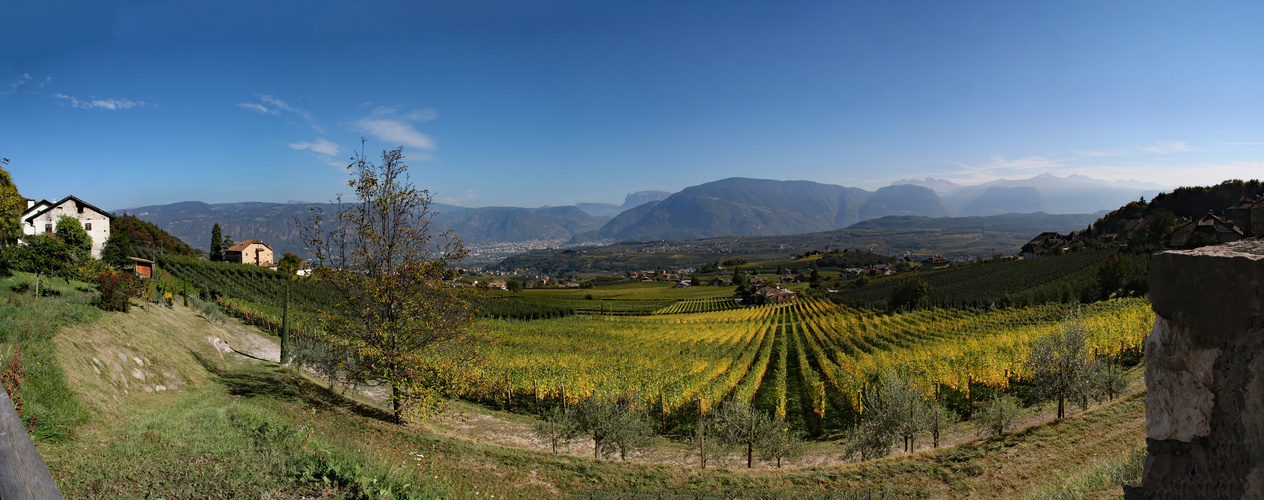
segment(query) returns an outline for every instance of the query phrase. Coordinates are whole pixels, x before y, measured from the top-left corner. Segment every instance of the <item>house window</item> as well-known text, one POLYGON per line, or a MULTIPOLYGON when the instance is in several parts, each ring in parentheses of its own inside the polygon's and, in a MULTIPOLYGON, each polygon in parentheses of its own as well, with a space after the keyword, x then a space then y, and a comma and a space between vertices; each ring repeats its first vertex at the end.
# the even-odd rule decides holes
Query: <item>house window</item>
POLYGON ((77 205, 77 211, 79 214, 83 214, 84 212, 84 207, 81 205, 77 205))
POLYGON ((53 231, 52 224, 45 224, 45 232, 51 232, 53 231))
POLYGON ((85 231, 90 231, 92 230, 92 226, 91 223, 85 223, 85 231))

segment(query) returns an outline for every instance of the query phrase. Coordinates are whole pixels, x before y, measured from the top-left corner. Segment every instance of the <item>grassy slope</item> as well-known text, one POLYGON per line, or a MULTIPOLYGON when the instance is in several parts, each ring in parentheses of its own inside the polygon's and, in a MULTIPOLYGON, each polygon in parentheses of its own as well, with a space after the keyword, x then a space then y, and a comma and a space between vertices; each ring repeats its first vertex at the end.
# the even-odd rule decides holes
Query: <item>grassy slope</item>
POLYGON ((217 327, 179 305, 171 309, 157 307, 126 314, 104 313, 98 318, 73 308, 87 323, 64 328, 56 336, 56 360, 87 414, 66 426, 72 430, 65 439, 43 439, 38 446, 67 497, 263 498, 348 497, 385 486, 424 495, 467 497, 547 497, 565 493, 608 497, 615 490, 673 490, 682 495, 718 496, 741 489, 747 498, 776 491, 788 496, 844 495, 848 491, 921 496, 1014 497, 1095 460, 1123 455, 1142 442, 1142 401, 1137 395, 1058 423, 1032 429, 1003 438, 860 464, 778 470, 685 469, 671 466, 624 463, 545 454, 443 436, 426 431, 425 426, 397 427, 385 422, 382 410, 347 401, 299 377, 231 354, 222 361, 206 339, 211 334, 236 343, 235 328, 217 327), (143 388, 175 382, 179 389, 147 392, 143 388), (112 363, 121 353, 130 359, 116 371, 112 363), (133 368, 146 375, 143 382, 132 373, 133 368))

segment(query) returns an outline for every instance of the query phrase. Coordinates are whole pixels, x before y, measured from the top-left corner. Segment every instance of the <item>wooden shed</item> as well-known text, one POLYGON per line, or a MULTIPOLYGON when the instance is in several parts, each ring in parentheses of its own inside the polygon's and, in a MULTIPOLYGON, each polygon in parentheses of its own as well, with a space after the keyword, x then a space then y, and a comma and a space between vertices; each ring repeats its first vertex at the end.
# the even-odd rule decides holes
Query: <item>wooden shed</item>
POLYGON ((143 278, 153 278, 153 273, 154 261, 133 257, 128 258, 134 263, 134 273, 143 278))

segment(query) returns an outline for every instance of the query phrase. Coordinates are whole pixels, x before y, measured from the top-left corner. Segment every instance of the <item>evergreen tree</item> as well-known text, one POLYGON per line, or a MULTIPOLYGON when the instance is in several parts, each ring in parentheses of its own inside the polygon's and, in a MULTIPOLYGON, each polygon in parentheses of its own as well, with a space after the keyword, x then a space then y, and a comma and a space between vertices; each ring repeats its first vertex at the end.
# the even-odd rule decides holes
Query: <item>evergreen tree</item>
POLYGON ((889 300, 887 308, 891 311, 914 310, 928 306, 932 287, 925 279, 918 277, 911 277, 900 280, 895 287, 889 300))
POLYGON ((224 261, 223 250, 223 238, 222 231, 219 224, 215 223, 212 229, 210 254, 209 259, 215 262, 224 261))

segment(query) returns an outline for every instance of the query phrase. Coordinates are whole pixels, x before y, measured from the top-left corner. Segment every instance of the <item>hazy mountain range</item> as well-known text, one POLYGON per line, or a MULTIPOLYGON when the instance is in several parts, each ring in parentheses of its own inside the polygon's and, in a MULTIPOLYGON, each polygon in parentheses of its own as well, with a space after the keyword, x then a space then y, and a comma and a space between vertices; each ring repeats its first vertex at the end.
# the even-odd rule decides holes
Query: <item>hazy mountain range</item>
MULTIPOLYGON (((681 240, 727 236, 771 236, 819 232, 840 229, 862 221, 887 216, 961 217, 1033 212, 1083 214, 1113 209, 1142 196, 1152 198, 1162 187, 1137 183, 1112 183, 1075 175, 1064 178, 1044 174, 1025 180, 1001 180, 966 187, 941 179, 907 180, 874 191, 815 182, 730 178, 689 187, 679 192, 647 191, 629 194, 622 205, 583 202, 573 206, 531 208, 509 207, 465 207, 435 204, 437 227, 453 228, 482 263, 526 250, 571 244, 639 240, 681 240)), ((183 202, 173 204, 130 208, 125 211, 158 225, 196 248, 208 249, 211 227, 216 223, 237 241, 252 238, 268 242, 275 251, 305 255, 294 219, 306 219, 312 206, 330 210, 330 205, 301 202, 208 204, 200 202, 183 202)))
POLYGON ((650 191, 641 191, 626 195, 623 205, 617 205, 606 203, 599 203, 579 202, 575 206, 592 216, 603 217, 613 217, 629 209, 648 203, 663 200, 670 196, 672 193, 665 191, 652 190, 650 191))

